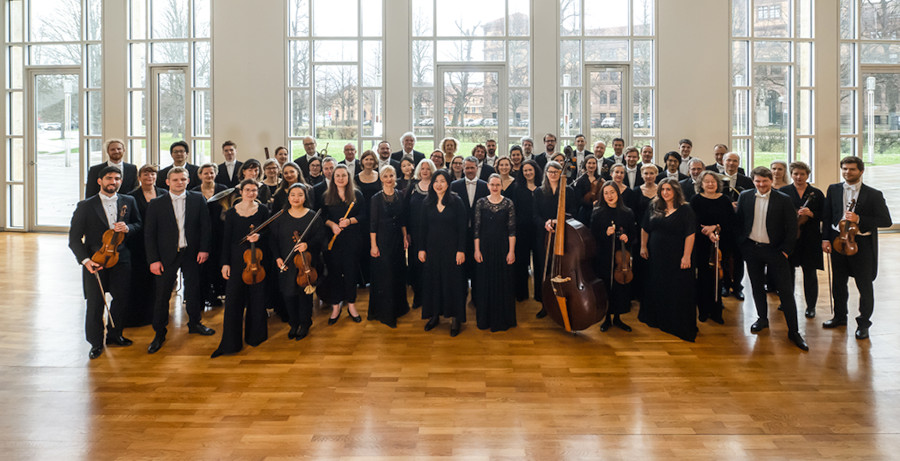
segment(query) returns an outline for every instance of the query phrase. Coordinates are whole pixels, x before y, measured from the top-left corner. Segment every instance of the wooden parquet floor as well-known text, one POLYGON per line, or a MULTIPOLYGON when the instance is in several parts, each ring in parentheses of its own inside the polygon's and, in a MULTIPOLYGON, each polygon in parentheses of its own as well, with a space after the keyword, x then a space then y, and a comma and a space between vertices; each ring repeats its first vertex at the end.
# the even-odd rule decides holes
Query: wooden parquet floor
MULTIPOLYGON (((826 272, 821 272, 820 317, 800 323, 812 350, 805 354, 789 343, 775 298, 770 299, 772 327, 757 336, 748 332, 756 316, 749 297, 743 305, 728 297, 724 325, 703 323, 696 343, 684 342, 637 322, 635 310, 623 318, 635 328, 631 334, 615 329, 602 334, 596 326, 576 336, 568 335, 548 320, 536 320, 537 302, 519 303, 519 327, 500 333, 480 332, 471 321, 457 338, 450 338, 447 323, 426 334, 418 310, 406 315, 395 330, 376 322, 351 323, 345 313, 335 326, 326 326, 327 310, 316 310, 310 337, 298 342, 287 340, 287 325, 272 317, 269 322, 269 341, 235 355, 209 359, 220 338, 187 335, 183 309, 175 309, 164 349, 151 357, 145 351, 154 334, 149 326, 125 331, 135 346, 107 349, 101 358, 90 362, 84 335, 80 273, 63 236, 5 233, 0 234, 2 312, 5 321, 0 324, 0 448, 3 459, 91 459, 474 459, 898 459, 900 451, 900 313, 895 300, 900 298, 900 235, 883 235, 874 324, 869 341, 856 342, 852 330, 824 331, 820 323, 828 318, 826 272)), ((221 330, 222 308, 205 312, 206 325, 221 330)), ((365 295, 359 308, 365 316, 365 295)))

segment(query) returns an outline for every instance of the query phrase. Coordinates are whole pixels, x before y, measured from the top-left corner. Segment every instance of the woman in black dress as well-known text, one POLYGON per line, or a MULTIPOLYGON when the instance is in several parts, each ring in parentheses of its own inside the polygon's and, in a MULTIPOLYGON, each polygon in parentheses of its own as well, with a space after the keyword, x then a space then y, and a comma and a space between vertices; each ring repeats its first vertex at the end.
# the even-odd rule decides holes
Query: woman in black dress
MULTIPOLYGON (((533 270, 533 274, 538 274, 539 263, 538 256, 543 246, 538 242, 537 229, 534 223, 534 191, 539 188, 539 181, 542 175, 541 169, 534 160, 528 160, 522 164, 520 175, 520 182, 516 187, 513 199, 516 210, 516 220, 517 240, 515 248, 516 259, 513 270, 514 276, 515 293, 517 301, 523 301, 529 298, 529 265, 533 270)), ((538 276, 534 277, 535 300, 540 292, 538 276)))
POLYGON ((494 167, 501 180, 501 195, 512 200, 515 196, 519 181, 517 181, 515 176, 512 175, 512 162, 509 157, 501 157, 496 159, 494 167))
POLYGON ((396 327, 397 319, 410 311, 406 293, 406 265, 404 252, 407 246, 406 205, 401 193, 395 189, 396 179, 394 168, 388 164, 380 170, 380 179, 383 189, 372 197, 370 205, 370 226, 369 230, 372 275, 367 319, 379 321, 392 328, 396 327))
POLYGON ((594 267, 596 275, 605 282, 609 288, 607 317, 600 327, 600 331, 604 332, 614 325, 627 332, 632 331, 631 327, 626 324, 620 319, 620 315, 629 312, 631 299, 629 284, 620 284, 612 280, 612 274, 614 251, 618 251, 625 245, 625 249, 630 251, 631 242, 635 240, 637 232, 633 213, 624 203, 619 189, 613 181, 606 181, 602 186, 599 193, 600 199, 597 207, 593 212, 590 223, 590 228, 596 244, 596 252, 594 260, 594 267))
MULTIPOLYGON (((657 196, 658 188, 656 178, 659 171, 653 163, 643 164, 640 171, 643 181, 642 185, 635 189, 635 194, 632 195, 630 204, 626 200, 625 204, 634 211, 636 225, 639 228, 650 206, 651 201, 657 196)), ((646 292, 653 289, 646 282, 649 276, 649 268, 646 260, 637 256, 640 252, 640 238, 635 238, 632 248, 633 258, 633 269, 635 273, 635 277, 632 283, 632 298, 643 302, 646 292)))
POLYGON ((592 154, 587 154, 584 159, 582 168, 584 172, 575 182, 572 186, 576 196, 577 208, 575 218, 586 226, 590 226, 594 204, 601 199, 598 192, 599 187, 604 183, 599 174, 597 158, 592 154))
POLYGON ((278 189, 281 181, 280 165, 276 159, 270 158, 263 163, 263 177, 260 187, 268 189, 267 195, 270 197, 265 203, 270 209, 274 209, 273 204, 273 198, 275 193, 278 189))
MULTIPOLYGON (((559 197, 559 185, 563 170, 561 164, 551 160, 546 166, 545 174, 542 186, 534 191, 534 226, 536 227, 537 239, 536 245, 539 249, 536 254, 538 262, 534 275, 535 299, 542 302, 542 286, 546 256, 543 251, 548 245, 552 245, 553 237, 548 240, 547 236, 555 231, 557 224, 557 216, 559 197)), ((566 216, 571 216, 576 207, 576 197, 573 189, 567 185, 565 207, 566 216)), ((547 316, 546 312, 543 308, 536 315, 537 319, 547 316)))
MULTIPOLYGON (((703 171, 698 177, 701 187, 701 192, 692 198, 690 204, 696 217, 698 233, 695 238, 693 254, 693 263, 697 270, 696 296, 699 320, 703 322, 709 319, 720 324, 724 324, 721 292, 722 280, 717 281, 716 264, 718 257, 712 260, 715 242, 719 242, 720 250, 728 251, 734 239, 734 229, 735 213, 730 199, 721 193, 722 185, 720 177, 712 171, 703 171)), ((722 262, 718 262, 721 268, 722 262)))
MULTIPOLYGON (((259 161, 255 159, 250 159, 242 164, 239 176, 241 181, 248 179, 252 179, 259 183, 260 178, 261 166, 259 161)), ((260 187, 256 200, 265 205, 269 203, 269 190, 264 187, 260 187)), ((236 188, 235 193, 237 196, 236 203, 240 198, 240 193, 236 188)))
POLYGON ((449 189, 450 183, 450 174, 445 170, 438 170, 434 174, 424 206, 421 224, 421 234, 424 238, 425 246, 418 251, 418 258, 423 264, 423 277, 424 281, 422 319, 429 319, 424 330, 429 331, 437 326, 441 316, 452 318, 450 334, 453 338, 459 334, 461 322, 466 322, 466 281, 463 270, 465 255, 468 216, 461 198, 449 189))
POLYGON ((424 202, 428 194, 433 174, 436 169, 434 163, 430 159, 421 160, 413 175, 415 181, 407 190, 405 196, 406 208, 408 213, 407 226, 407 235, 408 243, 407 253, 409 272, 409 283, 413 291, 413 298, 412 309, 422 307, 423 297, 423 264, 418 258, 418 251, 424 249, 425 236, 422 232, 422 222, 424 210, 424 202))
POLYGON ((639 313, 639 320, 692 343, 697 335, 696 316, 696 302, 694 298, 694 279, 691 262, 696 222, 693 211, 684 201, 681 187, 677 180, 667 177, 659 183, 658 194, 653 200, 647 213, 643 218, 641 236, 641 257, 649 262, 649 276, 645 287, 647 291, 639 313))
POLYGON ((287 191, 288 207, 282 215, 270 224, 271 232, 269 238, 271 252, 275 257, 276 266, 278 270, 279 288, 288 316, 290 328, 288 335, 289 339, 301 340, 307 336, 312 323, 313 294, 298 286, 297 279, 299 268, 295 265, 293 257, 286 261, 282 259, 294 248, 299 252, 308 252, 310 256, 309 267, 315 270, 319 278, 323 275, 322 251, 327 242, 327 232, 321 215, 316 219, 315 212, 306 206, 307 197, 312 189, 303 183, 295 183, 287 191), (302 242, 297 240, 303 236, 302 242))
MULTIPOLYGON (((501 176, 495 173, 488 178, 489 196, 479 199, 475 206, 473 227, 474 233, 474 257, 476 264, 476 277, 475 281, 478 285, 474 301, 478 328, 494 331, 504 331, 516 325, 516 309, 512 276, 512 265, 515 261, 516 229, 516 214, 513 202, 501 194, 501 176)), ((509 161, 507 157, 499 159, 509 161)))
POLYGON ((509 153, 509 157, 511 161, 512 166, 511 170, 510 175, 517 178, 521 178, 521 169, 523 165, 524 159, 524 155, 521 146, 517 145, 513 145, 510 149, 509 153))
POLYGON ((445 164, 444 159, 444 152, 439 149, 434 151, 433 151, 429 158, 433 163, 435 167, 435 170, 444 168, 445 164))
MULTIPOLYGON (((371 150, 367 150, 360 156, 360 163, 363 168, 356 178, 356 185, 363 197, 363 202, 359 204, 363 206, 368 214, 371 198, 383 188, 379 178, 377 154, 371 150)), ((359 256, 359 264, 360 270, 359 280, 359 285, 362 289, 370 282, 370 239, 364 238, 359 256)), ((370 228, 366 216, 362 216, 360 228, 364 231, 370 228)))
POLYGON ((461 155, 455 155, 450 162, 450 166, 449 171, 450 172, 451 182, 457 180, 464 178, 465 176, 463 169, 464 159, 461 155))
MULTIPOLYGON (((222 304, 218 297, 225 295, 225 281, 221 275, 222 256, 221 251, 223 234, 224 214, 222 207, 218 202, 206 203, 210 215, 211 233, 210 252, 206 263, 200 266, 200 281, 206 306, 221 306, 222 304)), ((225 185, 214 182, 219 168, 213 162, 199 166, 198 173, 202 184, 193 187, 192 191, 200 192, 207 201, 216 194, 228 189, 225 185)))
POLYGON ((362 193, 357 190, 345 165, 338 164, 335 168, 332 179, 325 194, 322 219, 335 237, 333 245, 323 251, 327 270, 323 290, 318 294, 323 301, 332 305, 332 313, 328 321, 329 326, 336 323, 341 313, 341 303, 347 304, 349 317, 358 324, 362 320, 355 307, 359 269, 359 254, 362 248, 363 235, 360 223, 368 213, 362 193), (352 204, 353 208, 348 211, 352 204))
MULTIPOLYGON (((267 340, 267 317, 265 307, 265 282, 247 285, 241 276, 245 266, 244 251, 251 249, 251 244, 259 250, 263 249, 259 233, 253 233, 241 244, 243 238, 267 219, 269 214, 267 209, 256 201, 259 186, 255 179, 244 179, 239 185, 242 200, 226 212, 224 228, 221 273, 226 282, 226 295, 222 339, 217 349, 212 353, 211 358, 238 352, 243 348, 242 332, 247 343, 252 346, 256 346, 267 340), (242 321, 244 321, 246 331, 242 331, 242 321)), ((265 255, 257 263, 262 267, 265 255)))
POLYGON ((326 177, 322 173, 322 163, 321 158, 317 157, 311 158, 308 163, 309 175, 307 179, 309 185, 314 186, 324 181, 326 177))
MULTIPOLYGON (((126 244, 131 252, 132 267, 131 272, 130 308, 124 310, 121 314, 122 327, 128 328, 148 325, 152 324, 155 287, 155 277, 150 271, 147 261, 143 230, 139 230, 137 234, 126 240, 126 244)), ((135 198, 141 217, 146 216, 147 207, 152 199, 167 194, 166 190, 155 186, 157 175, 157 167, 152 165, 145 165, 140 168, 138 176, 140 185, 128 194, 135 198)))
POLYGON ((821 217, 823 212, 824 194, 818 189, 808 184, 808 179, 811 171, 809 166, 803 162, 792 162, 789 167, 793 183, 779 189, 791 198, 794 205, 798 210, 798 220, 804 223, 799 226, 799 236, 789 260, 792 268, 791 277, 795 278, 795 268, 800 266, 803 274, 803 284, 806 307, 805 318, 814 318, 816 314, 816 306, 818 295, 818 287, 817 270, 823 270, 822 233, 820 229, 821 217))
POLYGON ((617 187, 620 193, 621 199, 625 204, 634 202, 633 195, 637 193, 624 183, 626 172, 626 168, 624 164, 616 164, 609 168, 609 173, 612 181, 617 187))
POLYGON ((400 171, 397 176, 398 176, 396 188, 402 195, 414 181, 413 177, 415 168, 414 162, 410 159, 406 157, 402 157, 400 164, 400 171))
MULTIPOLYGON (((284 209, 288 206, 288 189, 295 183, 305 183, 302 172, 297 164, 291 161, 289 161, 282 166, 282 180, 274 194, 272 204, 272 211, 284 209)), ((317 209, 318 204, 313 203, 311 196, 305 207, 313 209, 317 209)))

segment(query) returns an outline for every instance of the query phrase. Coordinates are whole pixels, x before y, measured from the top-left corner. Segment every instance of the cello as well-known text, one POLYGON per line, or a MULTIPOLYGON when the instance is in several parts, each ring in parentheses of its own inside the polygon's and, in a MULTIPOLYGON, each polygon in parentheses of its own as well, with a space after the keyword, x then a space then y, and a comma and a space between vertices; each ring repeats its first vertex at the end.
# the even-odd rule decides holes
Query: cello
POLYGON ((603 319, 607 310, 607 293, 603 282, 594 273, 591 261, 595 254, 596 244, 588 228, 575 219, 566 219, 565 209, 566 193, 566 175, 560 175, 558 188, 559 194, 556 229, 547 235, 547 247, 549 252, 551 240, 555 234, 551 267, 542 282, 544 293, 542 304, 549 317, 570 332, 586 329, 603 319))

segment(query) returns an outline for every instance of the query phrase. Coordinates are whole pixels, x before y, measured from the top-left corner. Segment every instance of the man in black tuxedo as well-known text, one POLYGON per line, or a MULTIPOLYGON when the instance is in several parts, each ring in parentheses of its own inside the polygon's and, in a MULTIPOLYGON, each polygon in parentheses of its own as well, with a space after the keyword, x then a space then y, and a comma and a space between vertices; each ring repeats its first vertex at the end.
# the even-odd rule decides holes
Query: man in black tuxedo
POLYGON ((696 186, 699 182, 699 176, 704 170, 704 164, 699 158, 693 158, 689 163, 689 170, 690 176, 680 182, 681 187, 684 195, 684 199, 688 202, 696 195, 696 186))
POLYGON ((690 155, 692 151, 692 141, 686 138, 679 141, 679 152, 681 157, 680 170, 681 173, 687 175, 689 174, 689 162, 694 158, 690 155))
POLYGON ((592 153, 587 151, 586 150, 586 138, 582 133, 576 134, 574 148, 572 155, 572 159, 576 167, 574 178, 576 179, 582 175, 584 171, 583 164, 586 156, 592 153))
POLYGON ((316 149, 317 145, 316 139, 311 136, 303 137, 303 146, 306 154, 295 159, 294 158, 294 163, 296 163, 303 173, 305 178, 309 178, 309 160, 315 158, 320 158, 316 149))
MULTIPOLYGON (((744 260, 739 245, 724 245, 723 250, 723 260, 725 264, 725 276, 723 280, 721 289, 723 298, 727 296, 729 289, 735 298, 742 301, 745 299, 742 282, 744 274, 744 260)), ((740 155, 733 152, 723 155, 725 170, 722 177, 723 185, 722 193, 728 197, 736 207, 740 192, 754 188, 753 181, 739 172, 740 168, 740 155)))
MULTIPOLYGON (((413 162, 414 166, 417 166, 419 162, 425 158, 424 154, 414 149, 417 140, 415 134, 412 132, 407 132, 402 135, 400 139, 402 150, 395 152, 391 154, 391 159, 396 161, 399 163, 404 158, 408 158, 413 162)), ((400 174, 399 169, 396 173, 400 174)))
POLYGON ((557 142, 557 138, 553 133, 548 133, 544 136, 543 141, 545 146, 545 150, 543 153, 535 155, 534 159, 541 168, 541 170, 544 170, 548 161, 549 161, 555 152, 557 142))
POLYGON ((859 302, 859 313, 855 337, 860 340, 868 339, 874 305, 873 283, 877 275, 878 237, 878 227, 890 227, 893 222, 882 192, 862 183, 862 177, 864 170, 864 162, 858 157, 849 156, 842 159, 840 163, 842 176, 845 182, 830 185, 827 190, 823 213, 823 250, 831 255, 834 317, 823 323, 823 328, 835 328, 847 325, 848 308, 847 304, 849 295, 847 286, 850 276, 853 276, 860 295, 859 302), (842 219, 858 224, 860 230, 855 239, 858 246, 858 253, 848 256, 832 250, 832 241, 839 235, 838 226, 842 219))
POLYGON ((680 183, 680 182, 689 177, 687 175, 680 172, 681 156, 678 152, 670 151, 665 155, 664 159, 666 167, 657 177, 657 184, 661 182, 663 179, 670 178, 674 179, 680 183))
POLYGON ((495 169, 486 162, 487 151, 486 146, 479 144, 473 149, 472 156, 477 160, 476 171, 476 177, 481 180, 486 182, 491 174, 495 173, 495 169))
POLYGON ((308 208, 316 210, 321 209, 324 203, 324 196, 331 181, 336 164, 334 157, 325 157, 322 162, 322 168, 324 179, 312 187, 312 194, 313 198, 312 203, 307 205, 308 208))
POLYGON ((523 162, 534 158, 535 154, 533 152, 534 141, 530 136, 525 136, 520 139, 520 144, 523 150, 523 162))
POLYGON ((137 169, 135 165, 123 161, 125 152, 124 141, 117 139, 109 139, 105 145, 105 150, 109 161, 91 166, 88 172, 84 198, 86 199, 99 193, 100 189, 98 181, 100 178, 100 172, 108 166, 112 166, 118 168, 122 174, 120 189, 123 194, 127 194, 137 187, 137 169))
POLYGON ((610 180, 611 176, 609 172, 612 166, 616 164, 624 164, 624 152, 625 143, 623 138, 617 138, 612 139, 613 154, 610 156, 602 159, 601 170, 601 176, 606 180, 610 180))
POLYGON ((344 159, 339 162, 339 164, 343 164, 347 166, 348 172, 351 178, 356 178, 357 174, 362 170, 359 160, 356 159, 357 150, 354 144, 348 143, 343 147, 344 159))
MULTIPOLYGON (((243 162, 235 160, 236 154, 236 144, 229 140, 222 143, 222 151, 225 162, 218 165, 218 172, 215 179, 216 183, 224 185, 229 188, 234 187, 240 182, 240 172, 243 162)), ((190 186, 195 186, 200 184, 193 184, 190 186)))
MULTIPOLYGON (((712 164, 706 167, 706 170, 715 172, 721 174, 725 174, 725 170, 724 157, 728 152, 728 147, 723 144, 716 144, 714 147, 714 153, 715 163, 712 164)), ((742 176, 746 174, 742 167, 738 167, 737 170, 742 176)))
POLYGON ((396 173, 400 171, 400 161, 391 159, 391 147, 388 141, 384 140, 379 143, 377 149, 378 158, 377 159, 376 172, 380 172, 381 168, 388 165, 394 167, 396 173))
POLYGON ((751 171, 755 188, 741 193, 737 208, 737 220, 738 242, 745 256, 758 317, 751 327, 751 332, 757 333, 769 327, 766 285, 766 272, 772 273, 789 331, 788 338, 799 348, 805 351, 809 348, 799 332, 796 306, 794 298, 794 280, 791 276, 790 264, 788 258, 796 243, 798 226, 797 213, 790 198, 785 194, 772 188, 773 176, 772 171, 765 167, 758 167, 751 171))
POLYGON ((153 327, 156 335, 147 350, 151 354, 157 352, 165 341, 169 316, 169 299, 180 268, 182 272, 184 281, 184 296, 187 306, 189 332, 206 336, 213 335, 216 331, 201 324, 201 315, 204 305, 200 279, 200 266, 209 258, 211 227, 210 218, 205 199, 200 192, 187 191, 188 178, 186 169, 176 167, 170 170, 166 181, 169 187, 169 194, 152 200, 148 206, 144 227, 145 244, 150 271, 158 276, 153 319, 153 327))
POLYGON ((641 162, 638 166, 639 170, 642 169, 643 165, 652 164, 656 166, 658 171, 657 172, 658 175, 662 173, 664 169, 663 167, 654 163, 654 148, 649 145, 644 145, 641 149, 641 162))
POLYGON ((118 263, 106 269, 90 258, 103 246, 103 234, 110 229, 124 234, 126 240, 141 229, 141 219, 135 199, 128 195, 116 193, 121 187, 122 175, 120 169, 114 166, 106 166, 98 174, 97 180, 100 192, 78 203, 72 218, 69 231, 69 247, 82 267, 83 291, 87 306, 85 322, 86 339, 91 344, 90 359, 95 359, 101 355, 104 347, 104 335, 103 314, 105 293, 101 292, 97 277, 102 281, 103 289, 114 296, 110 308, 111 320, 105 344, 124 346, 130 346, 133 342, 122 336, 123 314, 130 290, 131 274, 131 259, 130 252, 124 241, 118 247, 118 263))
POLYGON ((639 162, 638 164, 639 154, 637 148, 632 146, 627 148, 624 153, 625 161, 625 176, 623 182, 630 188, 639 187, 643 182, 639 162))
POLYGON ((457 193, 461 198, 467 212, 468 219, 466 243, 466 258, 464 264, 464 268, 467 278, 471 281, 474 276, 474 231, 473 226, 475 205, 480 198, 485 197, 489 195, 489 190, 486 182, 477 177, 477 160, 473 155, 465 159, 463 168, 465 176, 464 178, 453 181, 450 186, 450 190, 457 193))
POLYGON ((486 151, 485 163, 490 166, 496 169, 495 162, 499 158, 496 154, 497 148, 496 140, 492 139, 488 139, 485 143, 486 151))
POLYGON ((168 172, 175 167, 184 168, 188 174, 189 188, 202 184, 199 178, 199 166, 187 163, 187 157, 190 151, 188 144, 184 141, 177 141, 170 146, 170 154, 173 160, 173 164, 159 171, 156 186, 168 190, 167 181, 168 172))

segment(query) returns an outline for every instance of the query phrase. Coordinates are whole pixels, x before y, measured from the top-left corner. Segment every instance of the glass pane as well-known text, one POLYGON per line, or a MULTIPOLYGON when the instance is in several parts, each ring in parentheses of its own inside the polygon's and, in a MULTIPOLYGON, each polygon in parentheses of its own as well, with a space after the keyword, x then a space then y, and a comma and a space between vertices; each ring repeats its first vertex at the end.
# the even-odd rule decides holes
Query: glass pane
POLYGON ((129 83, 130 87, 145 87, 146 59, 146 45, 141 43, 129 44, 130 54, 130 60, 129 83))
POLYGON ((813 46, 811 42, 799 42, 797 45, 797 62, 799 78, 798 85, 802 87, 813 87, 813 75, 814 67, 813 54, 812 52, 813 46))
POLYGON ((560 0, 560 18, 561 22, 560 31, 560 36, 572 36, 581 34, 581 0, 560 0))
POLYGON ((321 146, 328 140, 337 147, 357 138, 359 121, 358 106, 357 74, 358 68, 354 65, 322 65, 315 67, 315 118, 316 136, 321 146))
POLYGON ((24 51, 22 46, 9 46, 9 66, 7 79, 8 89, 23 89, 23 78, 24 66, 23 55, 24 51))
POLYGON ((497 139, 498 134, 499 104, 499 74, 495 72, 474 72, 444 72, 443 105, 443 112, 449 119, 449 123, 445 124, 443 137, 448 136, 456 138, 460 143, 458 150, 461 154, 468 154, 477 143, 481 143, 490 138, 497 139))
POLYGON ((415 89, 413 92, 413 125, 414 133, 418 136, 434 136, 434 127, 436 123, 434 111, 434 89, 415 89))
POLYGON ((194 161, 195 164, 200 165, 211 162, 212 158, 211 143, 210 139, 199 139, 193 141, 193 148, 192 152, 194 161))
POLYGON ((81 196, 79 142, 80 133, 79 124, 80 105, 78 96, 79 84, 78 75, 54 74, 39 74, 34 77, 34 108, 36 169, 34 189, 36 193, 35 213, 37 226, 68 226, 76 204, 81 196))
POLYGON ((732 116, 732 134, 738 136, 745 136, 749 134, 750 107, 749 103, 750 97, 750 90, 734 90, 734 112, 732 116))
POLYGON ((850 138, 840 138, 840 157, 849 156, 857 156, 856 149, 857 141, 855 137, 850 138))
POLYGON ((129 136, 144 136, 146 132, 145 113, 145 91, 129 91, 129 128, 128 132, 129 136))
POLYGON ((732 0, 732 35, 736 37, 746 37, 750 35, 748 33, 749 29, 749 0, 732 0))
POLYGON ((628 27, 629 23, 629 4, 630 0, 607 0, 603 2, 586 1, 584 5, 584 35, 589 36, 625 36, 629 35, 628 27))
MULTIPOLYGON (((731 142, 733 142, 732 151, 740 154, 741 158, 741 166, 745 166, 748 164, 749 152, 749 147, 750 143, 749 139, 736 139, 731 142)), ((747 169, 745 167, 745 172, 747 169)))
POLYGON ((24 184, 15 184, 9 186, 10 198, 8 205, 8 220, 11 228, 24 228, 24 184))
POLYGON ((302 144, 302 139, 300 140, 292 140, 290 143, 290 148, 291 152, 290 157, 293 158, 297 158, 302 155, 305 155, 305 151, 302 144))
POLYGON ((290 86, 309 86, 309 42, 305 41, 290 41, 289 46, 290 86))
POLYGON ((560 51, 560 62, 561 82, 562 86, 581 86, 581 72, 582 66, 580 41, 574 40, 569 40, 565 41, 561 41, 559 45, 560 51))
POLYGON ((142 40, 146 38, 146 26, 147 18, 145 4, 145 0, 131 0, 129 9, 130 17, 130 23, 129 38, 136 40, 142 40))
POLYGON ((87 52, 88 57, 87 62, 87 88, 100 88, 102 84, 102 64, 101 45, 87 45, 87 52))
POLYGON ((812 155, 814 151, 814 138, 797 138, 794 159, 792 160, 805 162, 808 165, 813 165, 813 161, 812 155))
POLYGON ((840 31, 842 39, 856 39, 855 28, 855 4, 857 0, 840 0, 840 31))
POLYGON ((791 20, 791 0, 769 0, 765 2, 754 2, 753 21, 753 31, 755 37, 789 37, 791 32, 790 28, 791 20))
POLYGON ((814 135, 814 94, 813 90, 797 90, 797 98, 795 111, 797 119, 796 124, 796 134, 801 135, 814 135))
MULTIPOLYGON (((97 164, 103 161, 103 140, 98 138, 92 138, 90 139, 85 139, 86 150, 88 154, 85 166, 86 169, 91 165, 97 164)), ((124 193, 125 191, 119 191, 124 193)))
POLYGON ((194 87, 207 88, 210 86, 210 42, 201 41, 194 44, 194 87))
POLYGON ((309 5, 307 0, 288 0, 289 16, 288 35, 292 37, 308 36, 309 32, 309 5))
POLYGON ((466 6, 462 6, 458 0, 436 0, 437 36, 442 37, 469 37, 500 36, 505 35, 505 1, 469 1, 466 6))
MULTIPOLYGON (((592 142, 602 139, 608 140, 621 135, 622 125, 626 112, 623 107, 623 72, 619 67, 589 72, 590 97, 589 102, 590 137, 588 141, 592 142)), ((649 107, 644 108, 635 101, 635 106, 638 110, 638 117, 642 114, 641 110, 645 109, 649 114, 649 107)), ((579 131, 570 131, 569 134, 574 137, 579 131)), ((649 98, 648 92, 640 95, 649 98)), ((647 100, 643 100, 644 105, 651 102, 647 100)))
POLYGON ((428 37, 433 36, 433 0, 412 0, 412 35, 415 37, 428 37))
POLYGON ((632 12, 633 20, 633 34, 638 36, 653 35, 654 31, 654 26, 653 22, 654 14, 654 4, 653 0, 633 0, 633 8, 632 12))
POLYGON ((653 107, 653 90, 649 89, 635 89, 633 93, 632 124, 634 136, 652 136, 653 107))
POLYGON ((530 61, 529 54, 529 41, 509 41, 509 57, 508 62, 509 78, 508 85, 512 87, 521 86, 528 86, 530 81, 530 72, 529 65, 530 61))
POLYGON ((412 83, 414 87, 429 86, 434 86, 434 70, 433 47, 433 42, 429 40, 414 40, 411 45, 412 53, 412 83))
POLYGON ((734 86, 745 86, 749 84, 748 70, 749 68, 749 58, 748 54, 749 46, 749 41, 734 41, 732 44, 732 81, 734 86))
POLYGON ((151 28, 152 38, 189 38, 188 10, 189 0, 150 0, 151 18, 151 28))
POLYGON ((383 60, 382 51, 382 42, 380 41, 363 41, 362 45, 363 49, 362 62, 361 61, 362 69, 363 86, 381 86, 382 82, 382 64, 383 60))
POLYGON ((314 44, 314 57, 315 61, 326 62, 352 62, 358 60, 358 45, 357 41, 343 40, 317 40, 313 42, 314 44))
POLYGON ((193 121, 193 127, 194 136, 209 136, 211 129, 211 92, 208 90, 196 90, 194 94, 193 121))
POLYGON ((188 42, 164 42, 160 43, 151 43, 151 63, 175 63, 180 64, 188 62, 188 42))
POLYGON ((74 45, 33 45, 29 46, 30 60, 30 64, 35 65, 76 65, 81 64, 81 46, 72 44, 74 45))
POLYGON ((754 43, 754 62, 789 62, 791 59, 790 42, 759 41, 754 43))
POLYGON ((789 87, 790 67, 774 65, 756 65, 754 69, 754 77, 755 127, 753 131, 754 138, 753 167, 760 166, 768 166, 775 159, 787 160, 790 134, 788 130, 789 124, 790 96, 787 91, 789 87))
POLYGON ((194 0, 194 14, 193 18, 194 24, 194 38, 206 38, 210 37, 210 25, 211 19, 210 0, 194 0))
POLYGON ((10 113, 7 130, 8 134, 13 135, 23 135, 24 125, 24 104, 23 93, 20 91, 9 92, 8 107, 10 113))
POLYGON ((626 40, 584 40, 584 60, 588 62, 616 62, 627 61, 629 58, 629 42, 626 40))
POLYGON ((358 26, 358 5, 357 0, 313 0, 313 32, 315 36, 323 37, 334 36, 358 36, 359 31, 358 26))
POLYGON ((855 76, 856 76, 855 44, 851 43, 842 43, 840 46, 840 86, 845 87, 856 86, 855 76))
MULTIPOLYGON (((900 130, 900 115, 897 110, 900 105, 900 73, 862 74, 865 91, 863 97, 862 150, 858 155, 864 159, 866 165, 864 181, 868 184, 883 192, 889 208, 893 210, 900 210, 900 184, 896 181, 897 168, 900 163, 900 138, 897 134, 900 130)), ((894 223, 898 223, 897 213, 894 213, 894 223)))
POLYGON ((861 44, 861 54, 860 58, 861 64, 897 64, 900 60, 900 44, 861 44))
POLYGON ((438 61, 460 62, 481 61, 504 61, 504 51, 505 45, 503 41, 497 40, 451 40, 449 41, 437 41, 438 61))
POLYGON ((632 61, 633 69, 633 85, 638 86, 648 86, 653 84, 653 41, 649 40, 635 40, 633 43, 633 57, 632 61))
POLYGON ((508 0, 508 35, 513 36, 526 36, 530 35, 530 6, 531 2, 528 0, 508 0))
POLYGON ((102 134, 103 108, 101 91, 88 91, 86 94, 87 109, 86 111, 87 115, 86 134, 92 136, 101 136, 102 134))
MULTIPOLYGON (((291 129, 290 136, 304 136, 310 134, 309 116, 310 100, 310 94, 309 90, 290 90, 291 129)), ((301 142, 301 150, 298 152, 304 152, 301 142)))
POLYGON ((130 144, 129 151, 131 160, 135 165, 142 166, 148 162, 146 148, 146 139, 134 139, 130 140, 130 144))
POLYGON ((58 0, 42 0, 28 2, 30 12, 29 29, 30 40, 34 42, 48 42, 81 41, 81 24, 82 14, 80 1, 58 0))
POLYGON ((174 142, 186 138, 185 104, 186 100, 185 87, 185 73, 180 71, 159 72, 157 86, 156 105, 158 112, 158 118, 155 123, 157 132, 152 134, 158 138, 160 167, 164 167, 172 164, 171 156, 168 151, 168 147, 174 142))
POLYGON ((93 41, 97 41, 101 40, 102 34, 102 0, 87 0, 87 39, 93 41))
POLYGON ((6 2, 8 6, 7 13, 7 26, 9 27, 8 34, 8 40, 11 42, 23 42, 23 1, 21 0, 14 0, 6 2))
POLYGON ((840 134, 856 134, 856 90, 840 90, 840 134))
POLYGON ((12 181, 20 182, 24 181, 25 162, 24 155, 23 138, 10 138, 8 141, 8 145, 10 161, 10 167, 8 175, 8 179, 12 181))
POLYGON ((896 40, 900 39, 900 6, 900 0, 868 0, 860 2, 861 8, 859 16, 860 20, 860 39, 886 40, 896 40))
POLYGON ((519 138, 528 135, 530 131, 529 125, 530 123, 530 98, 531 94, 530 90, 522 89, 509 90, 508 102, 509 108, 508 132, 510 137, 516 144, 519 138))
POLYGON ((380 37, 382 34, 382 15, 383 9, 382 4, 382 0, 366 0, 361 2, 362 8, 362 35, 368 37, 380 37))
POLYGON ((383 135, 383 103, 381 95, 381 90, 371 89, 363 90, 362 113, 362 136, 379 137, 383 135))
POLYGON ((795 0, 798 4, 798 16, 796 20, 797 26, 797 38, 813 38, 813 15, 812 13, 813 9, 812 0, 795 0))
POLYGON ((560 127, 559 131, 560 137, 573 137, 577 134, 583 132, 581 124, 582 114, 582 98, 580 89, 563 89, 561 97, 561 116, 559 125, 560 127))

